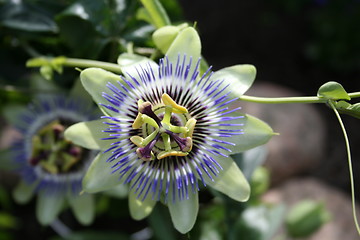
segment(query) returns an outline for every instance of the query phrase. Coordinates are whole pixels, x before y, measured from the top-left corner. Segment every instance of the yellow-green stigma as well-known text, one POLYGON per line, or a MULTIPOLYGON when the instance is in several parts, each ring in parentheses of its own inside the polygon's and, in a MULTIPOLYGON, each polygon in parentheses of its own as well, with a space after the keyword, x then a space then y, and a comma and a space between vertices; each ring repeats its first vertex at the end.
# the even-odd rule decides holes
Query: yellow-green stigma
POLYGON ((196 120, 188 117, 188 112, 186 108, 177 104, 167 93, 162 95, 162 103, 154 107, 150 102, 138 101, 138 114, 132 125, 133 129, 142 129, 142 131, 144 138, 140 136, 134 136, 129 139, 139 148, 136 151, 138 156, 144 161, 148 161, 173 156, 186 156, 191 150, 193 145, 192 138, 192 134, 195 128, 196 120))
POLYGON ((38 131, 36 135, 33 136, 32 141, 32 155, 28 161, 30 165, 34 166, 38 165, 42 167, 42 169, 51 174, 58 174, 74 171, 83 158, 85 151, 81 148, 64 139, 63 133, 65 129, 65 126, 58 119, 46 125, 38 131))

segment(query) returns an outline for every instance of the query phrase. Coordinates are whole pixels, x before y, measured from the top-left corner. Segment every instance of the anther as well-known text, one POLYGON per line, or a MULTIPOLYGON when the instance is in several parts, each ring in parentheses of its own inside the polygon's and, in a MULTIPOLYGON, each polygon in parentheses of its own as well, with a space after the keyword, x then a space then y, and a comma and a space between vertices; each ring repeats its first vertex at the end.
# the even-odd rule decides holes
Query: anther
POLYGON ((138 109, 139 113, 145 114, 146 115, 155 120, 156 123, 160 126, 161 126, 161 122, 157 115, 153 112, 152 108, 152 104, 149 102, 143 102, 143 103, 139 105, 138 109))
POLYGON ((186 113, 188 112, 186 108, 182 106, 177 104, 168 94, 164 93, 162 96, 162 100, 165 105, 167 106, 171 106, 173 109, 171 110, 175 113, 186 113))

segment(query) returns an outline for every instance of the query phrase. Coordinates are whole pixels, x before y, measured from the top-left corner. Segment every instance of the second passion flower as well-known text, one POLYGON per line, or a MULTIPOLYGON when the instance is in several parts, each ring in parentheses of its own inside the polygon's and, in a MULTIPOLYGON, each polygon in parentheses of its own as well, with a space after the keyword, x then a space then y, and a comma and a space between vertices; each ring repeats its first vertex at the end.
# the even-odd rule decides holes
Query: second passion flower
POLYGON ((13 144, 11 151, 13 158, 13 163, 21 178, 20 182, 14 191, 14 196, 18 203, 27 203, 33 195, 37 195, 36 215, 41 224, 47 225, 53 222, 64 208, 68 204, 73 211, 75 216, 80 223, 88 225, 93 221, 94 215, 94 203, 93 196, 89 194, 84 194, 80 195, 81 189, 81 181, 90 163, 96 154, 96 151, 85 149, 64 138, 64 131, 68 126, 78 122, 94 119, 99 115, 97 110, 92 103, 78 97, 69 97, 62 95, 52 95, 34 99, 29 106, 22 108, 18 113, 17 117, 13 123, 16 128, 23 137, 13 144))
POLYGON ((159 65, 146 58, 132 56, 136 63, 122 66, 124 77, 98 68, 90 68, 81 72, 81 80, 86 90, 90 93, 105 115, 99 120, 75 124, 65 132, 65 136, 80 145, 92 149, 101 149, 101 153, 93 161, 83 181, 83 187, 85 192, 98 192, 124 183, 130 186, 129 199, 130 213, 134 219, 142 219, 150 214, 157 201, 167 204, 175 228, 182 233, 188 232, 194 225, 198 210, 198 198, 199 184, 212 187, 238 201, 245 201, 249 198, 250 187, 242 173, 230 155, 238 153, 262 144, 268 141, 273 133, 270 127, 260 120, 242 113, 233 104, 238 98, 251 84, 255 76, 255 68, 250 65, 238 65, 212 73, 210 69, 201 76, 199 74, 200 59, 200 45, 197 33, 193 28, 187 28, 180 33, 168 51, 166 57, 160 60, 159 65), (230 83, 237 78, 241 83, 230 83), (190 46, 191 51, 182 51, 190 46), (190 43, 183 40, 190 39, 190 43))

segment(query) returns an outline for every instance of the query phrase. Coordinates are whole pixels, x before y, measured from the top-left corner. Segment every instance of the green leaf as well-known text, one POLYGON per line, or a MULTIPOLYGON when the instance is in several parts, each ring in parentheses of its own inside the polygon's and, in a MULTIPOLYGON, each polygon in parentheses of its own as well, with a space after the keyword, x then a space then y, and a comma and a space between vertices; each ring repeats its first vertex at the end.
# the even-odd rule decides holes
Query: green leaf
POLYGON ((38 193, 37 203, 36 208, 36 215, 39 222, 43 225, 48 225, 52 223, 58 216, 64 205, 65 201, 65 197, 61 195, 60 196, 56 195, 52 195, 43 191, 38 193))
POLYGON ((136 19, 138 20, 142 20, 151 24, 154 25, 151 18, 150 13, 143 7, 142 7, 138 9, 136 13, 136 19))
MULTIPOLYGON (((126 42, 134 43, 134 45, 139 46, 148 45, 150 40, 151 36, 155 29, 152 25, 147 25, 142 23, 138 23, 137 25, 123 31, 122 37, 126 40, 126 42)), ((123 46, 126 44, 122 44, 123 46)))
POLYGON ((236 236, 242 236, 246 235, 247 239, 256 240, 268 240, 273 239, 274 234, 278 231, 281 225, 285 209, 283 205, 273 206, 269 207, 262 205, 257 207, 250 207, 245 209, 235 226, 236 232, 236 236))
POLYGON ((77 123, 71 126, 66 129, 64 134, 65 138, 80 146, 84 147, 84 148, 97 150, 109 148, 112 140, 102 140, 102 138, 109 137, 109 134, 102 132, 106 127, 104 120, 100 119, 86 122, 77 123))
POLYGON ((40 8, 40 5, 31 4, 27 2, 23 1, 8 1, 1 9, 0 13, 1 19, 1 25, 12 28, 24 31, 35 32, 51 32, 56 33, 58 30, 57 26, 53 20, 51 14, 46 9, 40 8))
POLYGON ((344 101, 340 101, 338 102, 334 102, 335 106, 340 113, 349 115, 356 118, 360 119, 360 103, 352 104, 349 103, 344 101))
MULTIPOLYGON (((111 40, 100 35, 95 29, 93 25, 89 22, 79 18, 72 16, 57 17, 57 22, 60 29, 60 38, 71 48, 72 52, 72 56, 77 57, 88 58, 92 59, 97 58, 101 52, 110 41, 111 40), (81 29, 81 31, 78 30, 81 29), (91 49, 91 51, 88 50, 91 49)), ((96 2, 103 2, 101 1, 93 1, 96 2)))
POLYGON ((86 230, 81 230, 83 231, 72 232, 64 239, 64 238, 60 236, 53 237, 49 240, 99 240, 99 239, 104 240, 129 240, 134 239, 129 236, 128 237, 125 233, 113 232, 108 230, 104 231, 86 230))
POLYGON ((254 198, 259 197, 268 190, 270 181, 270 176, 269 171, 267 168, 263 167, 258 167, 254 172, 251 179, 250 184, 252 190, 251 193, 252 198, 254 198))
POLYGON ((37 58, 32 58, 26 61, 26 67, 40 67, 44 65, 48 65, 49 63, 49 59, 44 57, 35 57, 37 58))
POLYGON ((119 173, 112 173, 112 166, 115 164, 107 161, 108 158, 113 155, 111 151, 107 152, 98 154, 89 167, 87 172, 83 180, 82 185, 85 192, 93 193, 102 191, 110 189, 115 186, 123 183, 119 179, 119 173))
POLYGON ((88 225, 92 223, 94 219, 95 215, 95 208, 94 195, 84 193, 78 196, 68 196, 68 200, 70 204, 72 210, 76 218, 80 223, 84 225, 88 225))
POLYGON ((130 190, 129 195, 129 208, 131 217, 136 220, 141 220, 147 217, 152 211, 156 203, 157 202, 150 197, 148 197, 142 201, 141 197, 140 199, 137 198, 137 194, 132 190, 130 190))
POLYGON ((351 99, 348 94, 345 90, 342 85, 336 82, 327 82, 320 87, 318 91, 318 97, 327 99, 332 100, 340 100, 342 99, 349 100, 351 99))
POLYGON ((17 220, 14 216, 10 215, 9 213, 3 212, 0 211, 0 239, 7 239, 5 238, 1 238, 1 230, 6 229, 16 229, 18 225, 17 220))
POLYGON ((171 24, 170 20, 165 10, 161 4, 158 0, 141 0, 141 1, 145 8, 148 16, 150 16, 151 21, 150 23, 154 25, 157 29, 158 28, 171 24))
POLYGON ((225 86, 229 85, 228 89, 231 89, 231 95, 235 98, 241 96, 250 88, 253 83, 255 79, 256 73, 256 68, 252 65, 245 64, 241 65, 235 65, 230 67, 224 68, 216 72, 212 75, 210 79, 214 81, 219 79, 220 81, 225 80, 219 88, 225 87, 225 86))
MULTIPOLYGON (((136 7, 136 1, 126 0, 104 1, 82 0, 78 0, 68 7, 67 9, 57 16, 59 22, 67 18, 72 18, 76 17, 86 22, 91 23, 94 28, 97 32, 103 36, 107 36, 112 37, 120 35, 121 30, 125 28, 129 23, 130 19, 135 15, 136 7)), ((72 28, 77 30, 76 26, 70 26, 72 28)))
POLYGON ((314 201, 306 200, 297 204, 291 209, 286 218, 286 228, 289 235, 294 238, 305 238, 316 232, 321 226, 330 220, 330 213, 325 209, 324 204, 314 201))
POLYGON ((172 201, 168 202, 168 206, 170 213, 171 218, 175 228, 181 233, 185 234, 186 233, 190 231, 193 227, 195 223, 197 217, 199 206, 198 194, 197 192, 193 194, 192 193, 188 195, 190 199, 186 199, 173 202, 172 201))
POLYGON ((5 210, 9 211, 11 209, 12 201, 10 198, 9 194, 8 189, 2 186, 0 186, 0 205, 3 210, 5 210))
POLYGON ((53 70, 51 66, 49 65, 45 65, 40 67, 40 72, 43 77, 48 80, 51 80, 53 77, 53 70))

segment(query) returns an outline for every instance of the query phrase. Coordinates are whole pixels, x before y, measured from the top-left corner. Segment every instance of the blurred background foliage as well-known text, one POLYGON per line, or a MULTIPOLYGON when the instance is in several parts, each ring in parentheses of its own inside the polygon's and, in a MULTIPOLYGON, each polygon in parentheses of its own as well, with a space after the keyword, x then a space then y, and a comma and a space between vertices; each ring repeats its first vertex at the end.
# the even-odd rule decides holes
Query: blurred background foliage
MULTIPOLYGON (((348 89, 359 89, 360 85, 354 76, 359 76, 360 56, 360 0, 294 0, 246 1, 228 0, 224 1, 160 0, 174 24, 188 21, 192 23, 196 21, 203 43, 203 56, 218 69, 236 63, 252 63, 259 69, 258 78, 294 88, 305 93, 313 94, 322 83, 329 80, 340 80, 348 89)), ((297 207, 286 217, 284 205, 272 206, 262 203, 261 196, 269 187, 269 172, 264 168, 259 167, 263 161, 261 150, 257 149, 258 154, 249 164, 243 154, 236 157, 238 162, 253 186, 253 194, 249 202, 242 204, 236 203, 215 192, 203 190, 200 196, 201 207, 197 223, 189 236, 182 236, 173 229, 168 213, 158 205, 147 221, 133 221, 129 216, 127 198, 118 199, 107 195, 97 195, 97 217, 92 226, 84 227, 79 225, 70 212, 63 213, 60 220, 68 226, 62 226, 60 222, 52 228, 39 226, 34 217, 34 200, 25 206, 16 205, 12 200, 8 190, 14 186, 14 177, 1 172, 0 201, 0 239, 19 239, 25 237, 37 239, 164 239, 237 239, 241 236, 248 240, 270 240, 285 220, 289 235, 296 237, 306 237, 318 229, 329 217, 321 203, 306 203, 297 207), (294 226, 303 226, 299 234, 294 226), (61 231, 65 236, 56 236, 61 231), (312 225, 306 225, 311 218, 312 225)), ((133 45, 136 52, 147 55, 153 54, 151 35, 155 28, 145 20, 140 1, 134 0, 0 0, 0 108, 13 103, 26 104, 38 90, 31 82, 32 76, 37 70, 26 68, 25 63, 30 58, 42 56, 64 56, 76 58, 84 58, 115 62, 119 53, 126 51, 129 45, 133 45)), ((73 68, 65 68, 61 74, 55 73, 52 81, 65 91, 71 87, 78 74, 73 68)))

